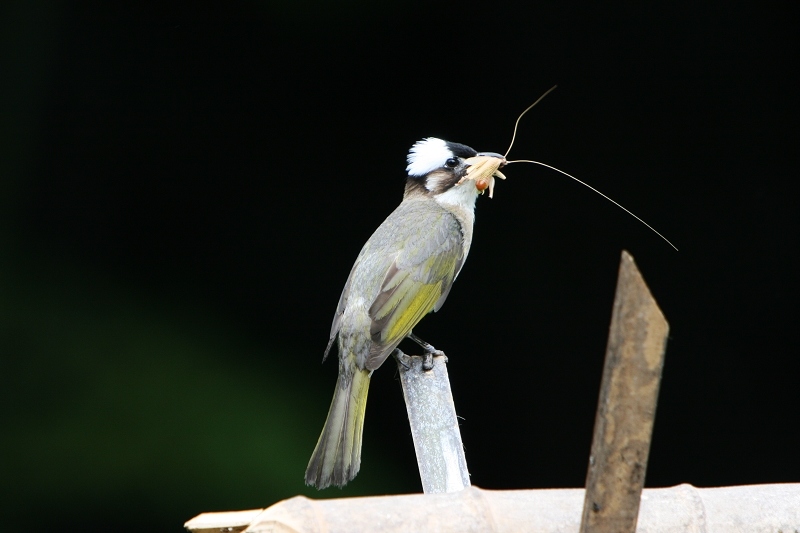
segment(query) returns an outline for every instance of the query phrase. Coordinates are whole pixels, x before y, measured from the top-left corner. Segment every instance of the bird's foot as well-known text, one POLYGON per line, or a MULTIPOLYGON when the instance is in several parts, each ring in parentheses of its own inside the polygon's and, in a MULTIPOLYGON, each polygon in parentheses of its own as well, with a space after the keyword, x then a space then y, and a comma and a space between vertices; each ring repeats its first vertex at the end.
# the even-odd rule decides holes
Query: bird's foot
POLYGON ((392 355, 397 361, 406 371, 410 370, 411 366, 411 356, 407 355, 398 348, 396 348, 392 353, 392 355))
POLYGON ((426 371, 433 369, 433 357, 443 357, 446 364, 448 360, 443 351, 437 350, 434 346, 418 337, 410 331, 407 336, 409 339, 415 342, 427 352, 423 356, 423 361, 422 368, 426 371))
POLYGON ((433 369, 434 365, 433 357, 444 357, 444 361, 446 364, 449 360, 443 351, 434 349, 433 351, 429 351, 425 353, 422 357, 423 357, 422 370, 429 371, 433 369))
POLYGON ((418 337, 413 332, 409 332, 406 338, 408 338, 416 343, 421 347, 428 353, 434 353, 439 352, 434 346, 418 337))

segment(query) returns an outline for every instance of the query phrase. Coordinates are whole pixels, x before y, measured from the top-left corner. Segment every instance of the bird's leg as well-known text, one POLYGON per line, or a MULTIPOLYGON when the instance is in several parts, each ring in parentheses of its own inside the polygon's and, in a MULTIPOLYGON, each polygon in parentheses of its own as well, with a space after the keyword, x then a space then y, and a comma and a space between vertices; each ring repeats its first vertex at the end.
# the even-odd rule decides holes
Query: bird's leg
POLYGON ((407 337, 422 347, 426 352, 423 356, 423 363, 422 368, 427 371, 433 369, 433 356, 439 356, 444 357, 445 362, 449 362, 443 351, 437 349, 429 343, 426 342, 411 332, 407 336, 407 337))
POLYGON ((392 355, 397 361, 401 366, 403 366, 406 371, 410 370, 411 366, 410 360, 410 356, 407 355, 398 348, 396 348, 392 353, 392 355))

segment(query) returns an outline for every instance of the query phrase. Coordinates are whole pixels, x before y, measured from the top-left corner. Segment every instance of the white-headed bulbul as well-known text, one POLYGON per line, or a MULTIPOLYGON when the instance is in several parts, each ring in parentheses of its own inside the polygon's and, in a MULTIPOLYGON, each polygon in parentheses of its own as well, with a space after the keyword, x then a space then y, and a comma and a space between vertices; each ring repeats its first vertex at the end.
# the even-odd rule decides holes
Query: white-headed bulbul
POLYGON ((413 335, 412 329, 428 312, 440 310, 469 252, 473 233, 474 209, 477 196, 492 185, 494 176, 505 177, 497 170, 506 164, 505 157, 495 153, 480 153, 465 145, 428 137, 414 144, 408 155, 407 178, 403 200, 366 242, 356 260, 342 292, 334 317, 325 358, 338 334, 339 373, 334 395, 324 427, 308 465, 305 477, 306 483, 322 489, 331 485, 342 486, 355 477, 360 466, 362 432, 370 376, 407 336, 430 352, 434 348, 413 335))

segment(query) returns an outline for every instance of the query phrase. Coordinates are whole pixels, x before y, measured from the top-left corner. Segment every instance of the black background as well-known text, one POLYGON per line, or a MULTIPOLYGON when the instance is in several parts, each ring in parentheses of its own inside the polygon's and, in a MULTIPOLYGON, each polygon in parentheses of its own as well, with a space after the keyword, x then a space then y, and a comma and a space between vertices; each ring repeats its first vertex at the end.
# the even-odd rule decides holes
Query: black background
POLYGON ((2 269, 2 414, 7 432, 0 449, 3 527, 52 526, 93 529, 178 531, 183 521, 202 511, 258 508, 297 494, 328 497, 420 491, 414 455, 397 376, 391 361, 373 376, 365 428, 362 472, 347 489, 316 493, 301 481, 333 392, 336 362, 319 365, 339 293, 361 245, 401 198, 407 149, 418 139, 435 135, 486 151, 505 152, 517 114, 555 83, 560 86, 523 119, 511 158, 537 159, 583 179, 644 218, 677 245, 679 253, 608 201, 554 172, 530 165, 509 166, 492 199, 478 198, 474 247, 446 305, 414 330, 450 356, 449 370, 473 484, 494 489, 583 486, 620 252, 630 250, 672 327, 646 484, 707 486, 800 481, 798 355, 797 58, 796 15, 781 4, 681 3, 617 6, 575 3, 349 2, 334 4, 308 2, 229 2, 210 7, 201 3, 10 2, 1 9, 3 26, 2 269))

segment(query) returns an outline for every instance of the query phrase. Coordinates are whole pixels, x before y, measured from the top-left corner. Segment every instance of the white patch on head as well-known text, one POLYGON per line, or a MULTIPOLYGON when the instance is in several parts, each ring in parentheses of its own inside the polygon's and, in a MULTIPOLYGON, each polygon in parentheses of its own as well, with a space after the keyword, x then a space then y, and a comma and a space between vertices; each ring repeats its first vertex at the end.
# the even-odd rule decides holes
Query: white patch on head
POLYGON ((412 147, 407 157, 408 164, 406 170, 410 176, 423 176, 436 169, 443 167, 448 159, 454 157, 454 155, 447 146, 446 141, 436 138, 430 137, 417 142, 412 147))

